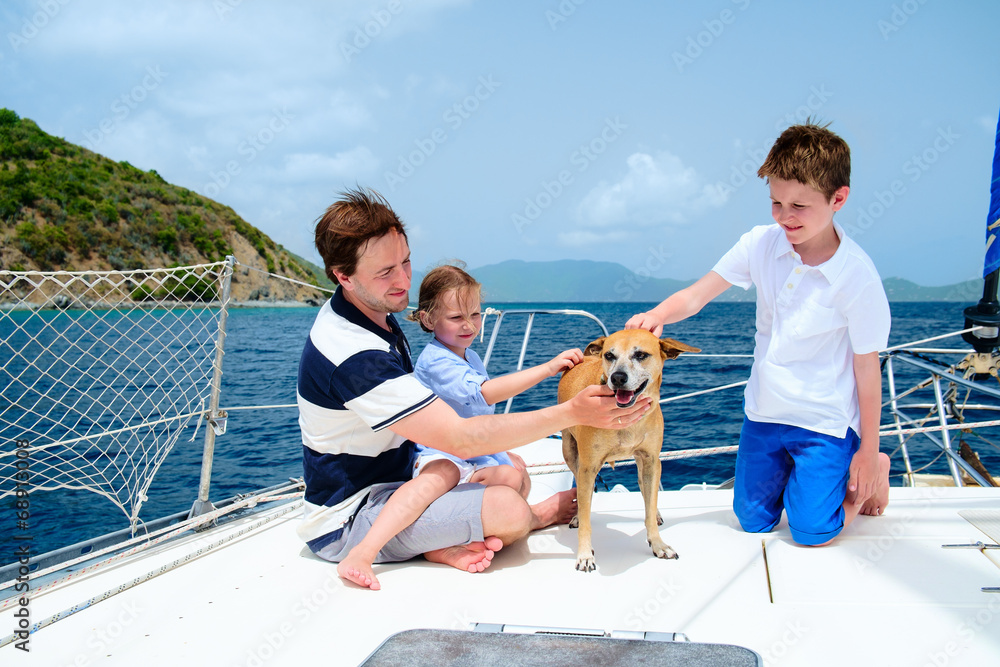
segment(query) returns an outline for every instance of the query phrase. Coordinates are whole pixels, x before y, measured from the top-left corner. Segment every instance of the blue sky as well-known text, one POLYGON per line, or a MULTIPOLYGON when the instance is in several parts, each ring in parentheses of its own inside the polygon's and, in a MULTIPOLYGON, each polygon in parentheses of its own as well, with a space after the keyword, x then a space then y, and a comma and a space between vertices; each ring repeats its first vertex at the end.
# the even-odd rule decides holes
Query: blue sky
POLYGON ((318 262, 311 237, 315 220, 343 189, 360 185, 381 190, 407 225, 416 269, 457 257, 473 268, 510 259, 539 260, 573 258, 610 261, 658 277, 689 279, 703 275, 747 228, 771 222, 766 185, 754 174, 772 142, 785 126, 812 116, 828 123, 852 145, 852 193, 838 219, 870 254, 883 277, 899 276, 927 286, 953 283, 981 275, 991 165, 1000 99, 1000 2, 928 0, 625 2, 582 0, 489 3, 458 0, 264 3, 243 0, 121 1, 6 1, 0 9, 0 104, 36 121, 44 130, 117 160, 123 160, 224 203, 292 251, 318 262))

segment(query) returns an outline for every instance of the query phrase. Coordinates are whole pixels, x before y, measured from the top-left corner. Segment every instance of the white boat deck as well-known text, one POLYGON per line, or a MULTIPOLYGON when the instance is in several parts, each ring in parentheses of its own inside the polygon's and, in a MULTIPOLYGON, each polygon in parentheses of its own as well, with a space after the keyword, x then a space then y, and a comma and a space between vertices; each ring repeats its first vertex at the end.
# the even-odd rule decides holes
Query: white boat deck
MULTIPOLYGON (((679 561, 653 559, 643 537, 641 499, 638 493, 600 493, 595 497, 594 540, 598 570, 588 574, 574 570, 577 534, 564 526, 546 529, 500 551, 486 573, 471 574, 423 561, 375 567, 383 588, 372 592, 340 581, 334 565, 315 558, 295 536, 298 509, 180 566, 33 633, 28 654, 10 645, 0 649, 0 665, 307 665, 358 665, 391 634, 413 628, 467 629, 476 622, 525 626, 684 633, 691 641, 741 645, 757 651, 769 665, 995 665, 1000 655, 1000 594, 980 591, 982 586, 1000 586, 1000 550, 944 549, 940 545, 994 541, 957 512, 981 509, 1000 516, 1000 489, 894 488, 886 515, 860 518, 829 548, 795 547, 784 524, 766 536, 741 532, 731 509, 732 491, 672 491, 659 494, 664 539, 680 553, 679 561)), ((30 601, 33 623, 185 557, 261 518, 263 514, 153 548, 143 554, 83 575, 30 601)), ((16 627, 13 608, 0 613, 4 630, 16 627)), ((448 664, 440 655, 431 664, 448 664)))

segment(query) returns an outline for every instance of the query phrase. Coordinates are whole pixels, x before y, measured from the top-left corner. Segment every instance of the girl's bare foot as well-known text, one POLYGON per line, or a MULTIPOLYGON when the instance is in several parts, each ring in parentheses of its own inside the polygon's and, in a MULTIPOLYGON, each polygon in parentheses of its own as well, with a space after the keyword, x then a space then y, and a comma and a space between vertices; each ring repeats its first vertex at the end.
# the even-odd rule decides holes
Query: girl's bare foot
POLYGON ((576 496, 576 487, 556 494, 536 504, 531 506, 532 517, 531 530, 537 530, 555 524, 568 524, 577 513, 576 496))
POLYGON ((879 477, 875 493, 867 500, 863 504, 858 513, 873 516, 877 516, 883 513, 888 503, 889 493, 889 483, 890 461, 888 456, 884 453, 879 453, 879 477))
POLYGON ((352 550, 345 559, 338 563, 337 568, 338 575, 342 578, 363 587, 373 590, 380 590, 380 584, 374 574, 372 567, 372 560, 354 555, 352 550))
POLYGON ((460 545, 431 551, 424 554, 425 558, 429 561, 448 565, 472 573, 481 572, 488 568, 494 556, 495 551, 501 550, 503 543, 498 537, 488 537, 482 542, 474 542, 464 545, 460 545))

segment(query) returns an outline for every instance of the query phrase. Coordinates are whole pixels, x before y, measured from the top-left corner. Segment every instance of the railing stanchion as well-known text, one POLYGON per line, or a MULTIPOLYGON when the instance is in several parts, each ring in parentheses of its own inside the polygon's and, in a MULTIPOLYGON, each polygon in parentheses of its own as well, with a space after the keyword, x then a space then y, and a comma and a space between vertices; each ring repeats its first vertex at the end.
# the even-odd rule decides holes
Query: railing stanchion
POLYGON ((218 410, 221 390, 222 370, 228 308, 235 257, 227 255, 225 267, 220 278, 222 283, 219 325, 209 403, 201 469, 198 495, 189 514, 189 519, 210 512, 216 509, 209 499, 215 440, 217 434, 224 434, 226 414, 218 410))
POLYGON ((947 454, 947 462, 956 486, 956 487, 963 487, 962 478, 955 461, 955 455, 950 442, 950 436, 948 430, 943 427, 947 427, 947 419, 940 384, 940 376, 936 374, 933 377, 933 383, 939 420, 942 427, 941 435, 942 441, 942 445, 947 454))
MULTIPOLYGON (((894 376, 892 361, 892 355, 889 355, 886 360, 886 373, 888 381, 890 394, 890 404, 894 422, 898 429, 901 428, 896 395, 894 376)), ((914 485, 913 473, 911 463, 908 454, 906 439, 902 433, 897 433, 906 471, 905 478, 910 486, 914 485)))

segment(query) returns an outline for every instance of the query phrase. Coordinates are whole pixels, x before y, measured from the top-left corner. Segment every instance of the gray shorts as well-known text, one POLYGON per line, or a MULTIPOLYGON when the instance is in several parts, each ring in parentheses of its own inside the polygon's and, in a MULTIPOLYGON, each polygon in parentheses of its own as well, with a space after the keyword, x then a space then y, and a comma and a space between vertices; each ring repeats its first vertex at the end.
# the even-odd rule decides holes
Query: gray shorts
MULTIPOLYGON (((390 540, 379 553, 374 562, 381 563, 405 561, 433 550, 484 540, 481 514, 485 485, 467 483, 459 485, 436 500, 410 525, 390 540)), ((322 548, 315 554, 326 560, 338 562, 365 537, 376 518, 393 492, 405 482, 395 483, 374 485, 366 501, 346 525, 344 535, 338 540, 322 548)))

